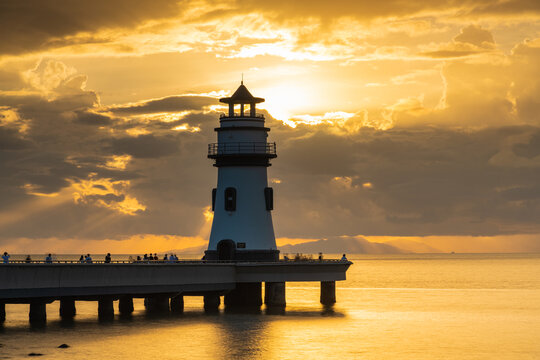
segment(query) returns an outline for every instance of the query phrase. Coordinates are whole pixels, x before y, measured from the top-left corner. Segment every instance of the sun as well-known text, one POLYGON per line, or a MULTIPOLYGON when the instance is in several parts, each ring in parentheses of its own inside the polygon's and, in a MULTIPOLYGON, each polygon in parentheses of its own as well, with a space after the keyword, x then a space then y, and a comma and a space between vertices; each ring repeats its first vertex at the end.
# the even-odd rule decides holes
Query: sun
POLYGON ((305 87, 294 84, 288 84, 287 83, 260 89, 257 93, 259 93, 265 98, 265 102, 260 107, 267 110, 274 118, 284 121, 288 120, 291 116, 296 115, 309 108, 310 102, 309 102, 311 90, 305 87))

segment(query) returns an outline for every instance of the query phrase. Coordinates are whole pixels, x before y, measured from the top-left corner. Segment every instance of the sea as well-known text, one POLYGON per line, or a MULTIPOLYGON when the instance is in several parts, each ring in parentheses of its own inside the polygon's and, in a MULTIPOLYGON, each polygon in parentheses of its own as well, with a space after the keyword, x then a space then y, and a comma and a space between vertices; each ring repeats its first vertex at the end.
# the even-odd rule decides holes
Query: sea
POLYGON ((354 263, 347 273, 347 280, 337 282, 337 304, 327 309, 319 303, 319 283, 286 283, 287 307, 283 313, 270 313, 262 306, 260 313, 227 313, 221 306, 219 314, 205 314, 201 297, 185 297, 185 314, 177 315, 166 314, 158 316, 146 314, 142 299, 135 300, 135 311, 132 317, 125 319, 117 316, 112 322, 98 322, 96 302, 77 302, 77 314, 73 322, 63 323, 58 316, 58 302, 47 305, 48 323, 43 327, 34 328, 28 324, 28 305, 6 305, 7 320, 0 328, 0 359, 26 359, 30 353, 39 354, 45 359, 311 359, 540 359, 540 254, 407 254, 403 255, 348 255, 354 263), (61 344, 68 344, 69 348, 57 348, 61 344))

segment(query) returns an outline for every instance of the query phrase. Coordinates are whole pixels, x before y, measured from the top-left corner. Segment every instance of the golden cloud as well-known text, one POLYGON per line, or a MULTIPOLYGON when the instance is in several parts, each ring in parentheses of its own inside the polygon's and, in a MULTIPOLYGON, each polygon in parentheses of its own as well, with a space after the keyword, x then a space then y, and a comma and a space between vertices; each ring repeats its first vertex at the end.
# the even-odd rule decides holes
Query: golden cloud
POLYGON ((71 180, 71 188, 73 192, 73 199, 76 204, 89 204, 110 209, 122 214, 133 216, 145 211, 147 207, 142 204, 134 197, 127 194, 130 184, 130 180, 120 180, 114 181, 107 178, 96 178, 95 174, 91 174, 87 180, 71 180))

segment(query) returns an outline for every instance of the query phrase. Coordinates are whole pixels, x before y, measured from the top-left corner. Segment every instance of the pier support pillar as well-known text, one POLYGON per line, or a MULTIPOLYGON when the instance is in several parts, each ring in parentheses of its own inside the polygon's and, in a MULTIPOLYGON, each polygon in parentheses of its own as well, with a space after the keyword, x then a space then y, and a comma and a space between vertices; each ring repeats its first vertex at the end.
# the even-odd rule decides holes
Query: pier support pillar
POLYGON ((178 314, 179 314, 183 313, 184 309, 184 298, 182 295, 178 295, 170 298, 170 308, 171 312, 178 314))
POLYGON ((286 307, 286 291, 285 282, 265 282, 265 299, 264 301, 267 306, 280 307, 286 307))
POLYGON ((6 318, 5 305, 5 303, 1 303, 0 301, 0 324, 4 323, 6 318))
POLYGON ((30 323, 34 324, 38 324, 45 323, 46 321, 46 303, 44 302, 31 302, 30 304, 29 315, 29 319, 30 323))
POLYGON ((98 299, 98 316, 99 320, 105 320, 105 321, 114 319, 114 313, 113 298, 108 296, 103 296, 98 299))
POLYGON ((168 296, 162 295, 156 295, 145 298, 144 303, 145 307, 148 312, 155 312, 153 313, 162 312, 168 312, 169 310, 169 300, 168 296))
POLYGON ((204 295, 204 308, 205 312, 212 313, 218 312, 219 311, 220 301, 220 297, 218 293, 209 293, 204 295))
POLYGON ((321 281, 321 285, 320 300, 321 304, 326 305, 332 305, 336 303, 335 285, 335 281, 321 281))
POLYGON ((225 306, 232 308, 256 308, 262 306, 262 287, 260 281, 255 283, 237 283, 236 288, 225 295, 225 306))
POLYGON ((122 315, 128 315, 132 314, 134 310, 133 299, 131 296, 121 296, 119 299, 119 313, 122 315))
POLYGON ((61 318, 65 319, 69 319, 75 317, 76 313, 75 299, 71 299, 67 298, 69 299, 60 299, 60 306, 59 313, 61 318))

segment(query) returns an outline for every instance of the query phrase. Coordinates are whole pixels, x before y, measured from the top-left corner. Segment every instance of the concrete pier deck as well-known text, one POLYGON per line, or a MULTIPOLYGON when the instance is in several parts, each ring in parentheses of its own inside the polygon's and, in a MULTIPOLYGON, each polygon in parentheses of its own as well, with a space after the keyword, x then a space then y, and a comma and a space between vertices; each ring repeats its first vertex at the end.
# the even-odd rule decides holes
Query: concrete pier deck
POLYGON ((92 263, 62 262, 48 263, 36 262, 32 263, 14 262, 7 264, 0 264, 0 303, 30 303, 37 299, 44 302, 50 302, 68 297, 74 300, 97 300, 106 295, 116 300, 123 296, 144 297, 155 294, 160 294, 172 297, 177 295, 190 296, 203 296, 209 293, 225 294, 235 289, 239 283, 306 281, 337 281, 346 279, 346 271, 352 263, 348 261, 328 260, 305 260, 301 261, 249 262, 196 261, 160 262, 132 262, 92 263))

